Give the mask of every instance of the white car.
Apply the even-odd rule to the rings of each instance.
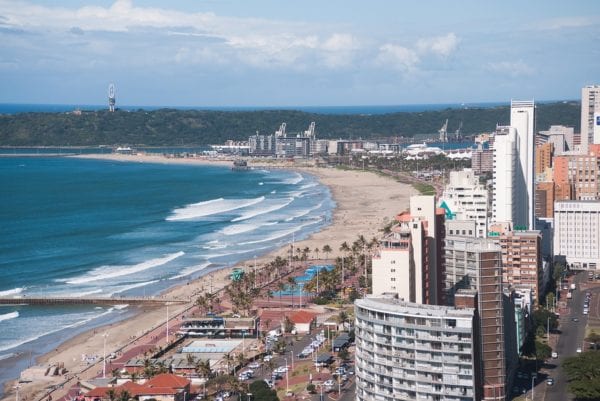
[[[271,355],[266,355],[263,359],[264,362],[268,362],[274,357]]]
[[[552,355],[551,355],[553,359],[557,359],[558,357],[558,353],[556,352],[552,352]]]
[[[576,351],[577,353],[581,353],[582,352],[582,348],[580,347],[578,347]]]
[[[250,364],[249,363],[248,367],[254,369],[256,369],[260,367],[260,363],[256,362],[254,362]]]
[[[324,386],[329,387],[334,386],[335,384],[335,382],[331,379],[328,380],[323,383]]]

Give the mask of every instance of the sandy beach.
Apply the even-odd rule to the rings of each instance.
[[[340,245],[345,241],[351,244],[360,234],[370,239],[381,234],[380,229],[397,214],[408,207],[409,197],[418,192],[409,185],[399,183],[392,179],[369,172],[340,170],[331,168],[299,167],[288,165],[291,169],[315,175],[321,183],[329,187],[337,206],[334,211],[331,224],[321,231],[314,234],[306,240],[296,242],[294,246],[302,249],[306,247],[312,250],[328,245],[333,249],[332,257],[338,255]],[[166,308],[145,309],[140,307],[132,318],[84,333],[65,342],[54,351],[37,359],[37,365],[63,364],[68,372],[67,376],[79,375],[82,370],[88,368],[86,375],[95,375],[102,371],[101,359],[105,340],[107,355],[135,341],[137,337],[165,323],[167,314]],[[166,297],[191,300],[208,289],[210,279],[214,289],[220,289],[228,283],[228,269],[218,271],[192,282],[173,288],[162,294]],[[81,157],[130,162],[159,163],[204,164],[231,166],[231,160],[213,160],[193,158],[168,158],[158,155],[122,155],[111,154],[76,156]],[[65,377],[36,379],[31,383],[20,383],[19,400],[39,400],[48,386],[61,382]],[[286,251],[281,249],[256,259],[259,266],[279,255],[285,257]],[[14,382],[6,384],[3,400],[13,400],[15,396]],[[169,316],[174,316],[188,308],[188,304],[170,306]],[[82,360],[82,355],[97,356],[97,363],[90,366]]]

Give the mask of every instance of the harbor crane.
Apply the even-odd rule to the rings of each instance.
[[[438,130],[439,134],[439,141],[442,142],[448,142],[447,132],[448,120],[447,118],[445,121],[445,122],[442,127]]]
[[[458,141],[462,140],[461,139],[461,130],[464,122],[460,121],[458,129],[455,132],[455,139]]]

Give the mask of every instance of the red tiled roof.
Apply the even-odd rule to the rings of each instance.
[[[93,389],[84,394],[86,398],[87,397],[109,398],[108,397],[107,392],[108,391],[113,388],[111,387],[97,387]]]
[[[145,385],[138,384],[131,381],[128,381],[117,387],[114,390],[118,392],[125,391],[129,392],[132,396],[139,394],[139,391],[145,388]]]
[[[290,316],[290,320],[294,323],[298,323],[303,324],[311,323],[314,319],[316,315],[312,313],[303,310],[299,311],[298,311]]]
[[[187,386],[191,383],[189,380],[183,377],[174,374],[164,373],[153,377],[145,383],[145,387],[159,387],[182,388]]]
[[[136,391],[136,395],[173,395],[178,393],[178,390],[171,387],[144,387],[137,392]]]

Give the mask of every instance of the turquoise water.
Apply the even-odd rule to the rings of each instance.
[[[261,255],[290,242],[292,238],[301,239],[327,225],[334,205],[328,189],[320,185],[314,177],[293,172],[257,170],[236,173],[225,167],[129,163],[69,158],[11,158],[0,158],[0,193],[2,201],[0,216],[0,296],[107,296],[150,295],[177,284],[185,283],[210,271]],[[79,331],[123,316],[128,310],[111,307],[80,307],[0,306],[0,360],[14,354],[40,353]],[[12,369],[0,369],[0,381],[17,376],[19,365]]]

